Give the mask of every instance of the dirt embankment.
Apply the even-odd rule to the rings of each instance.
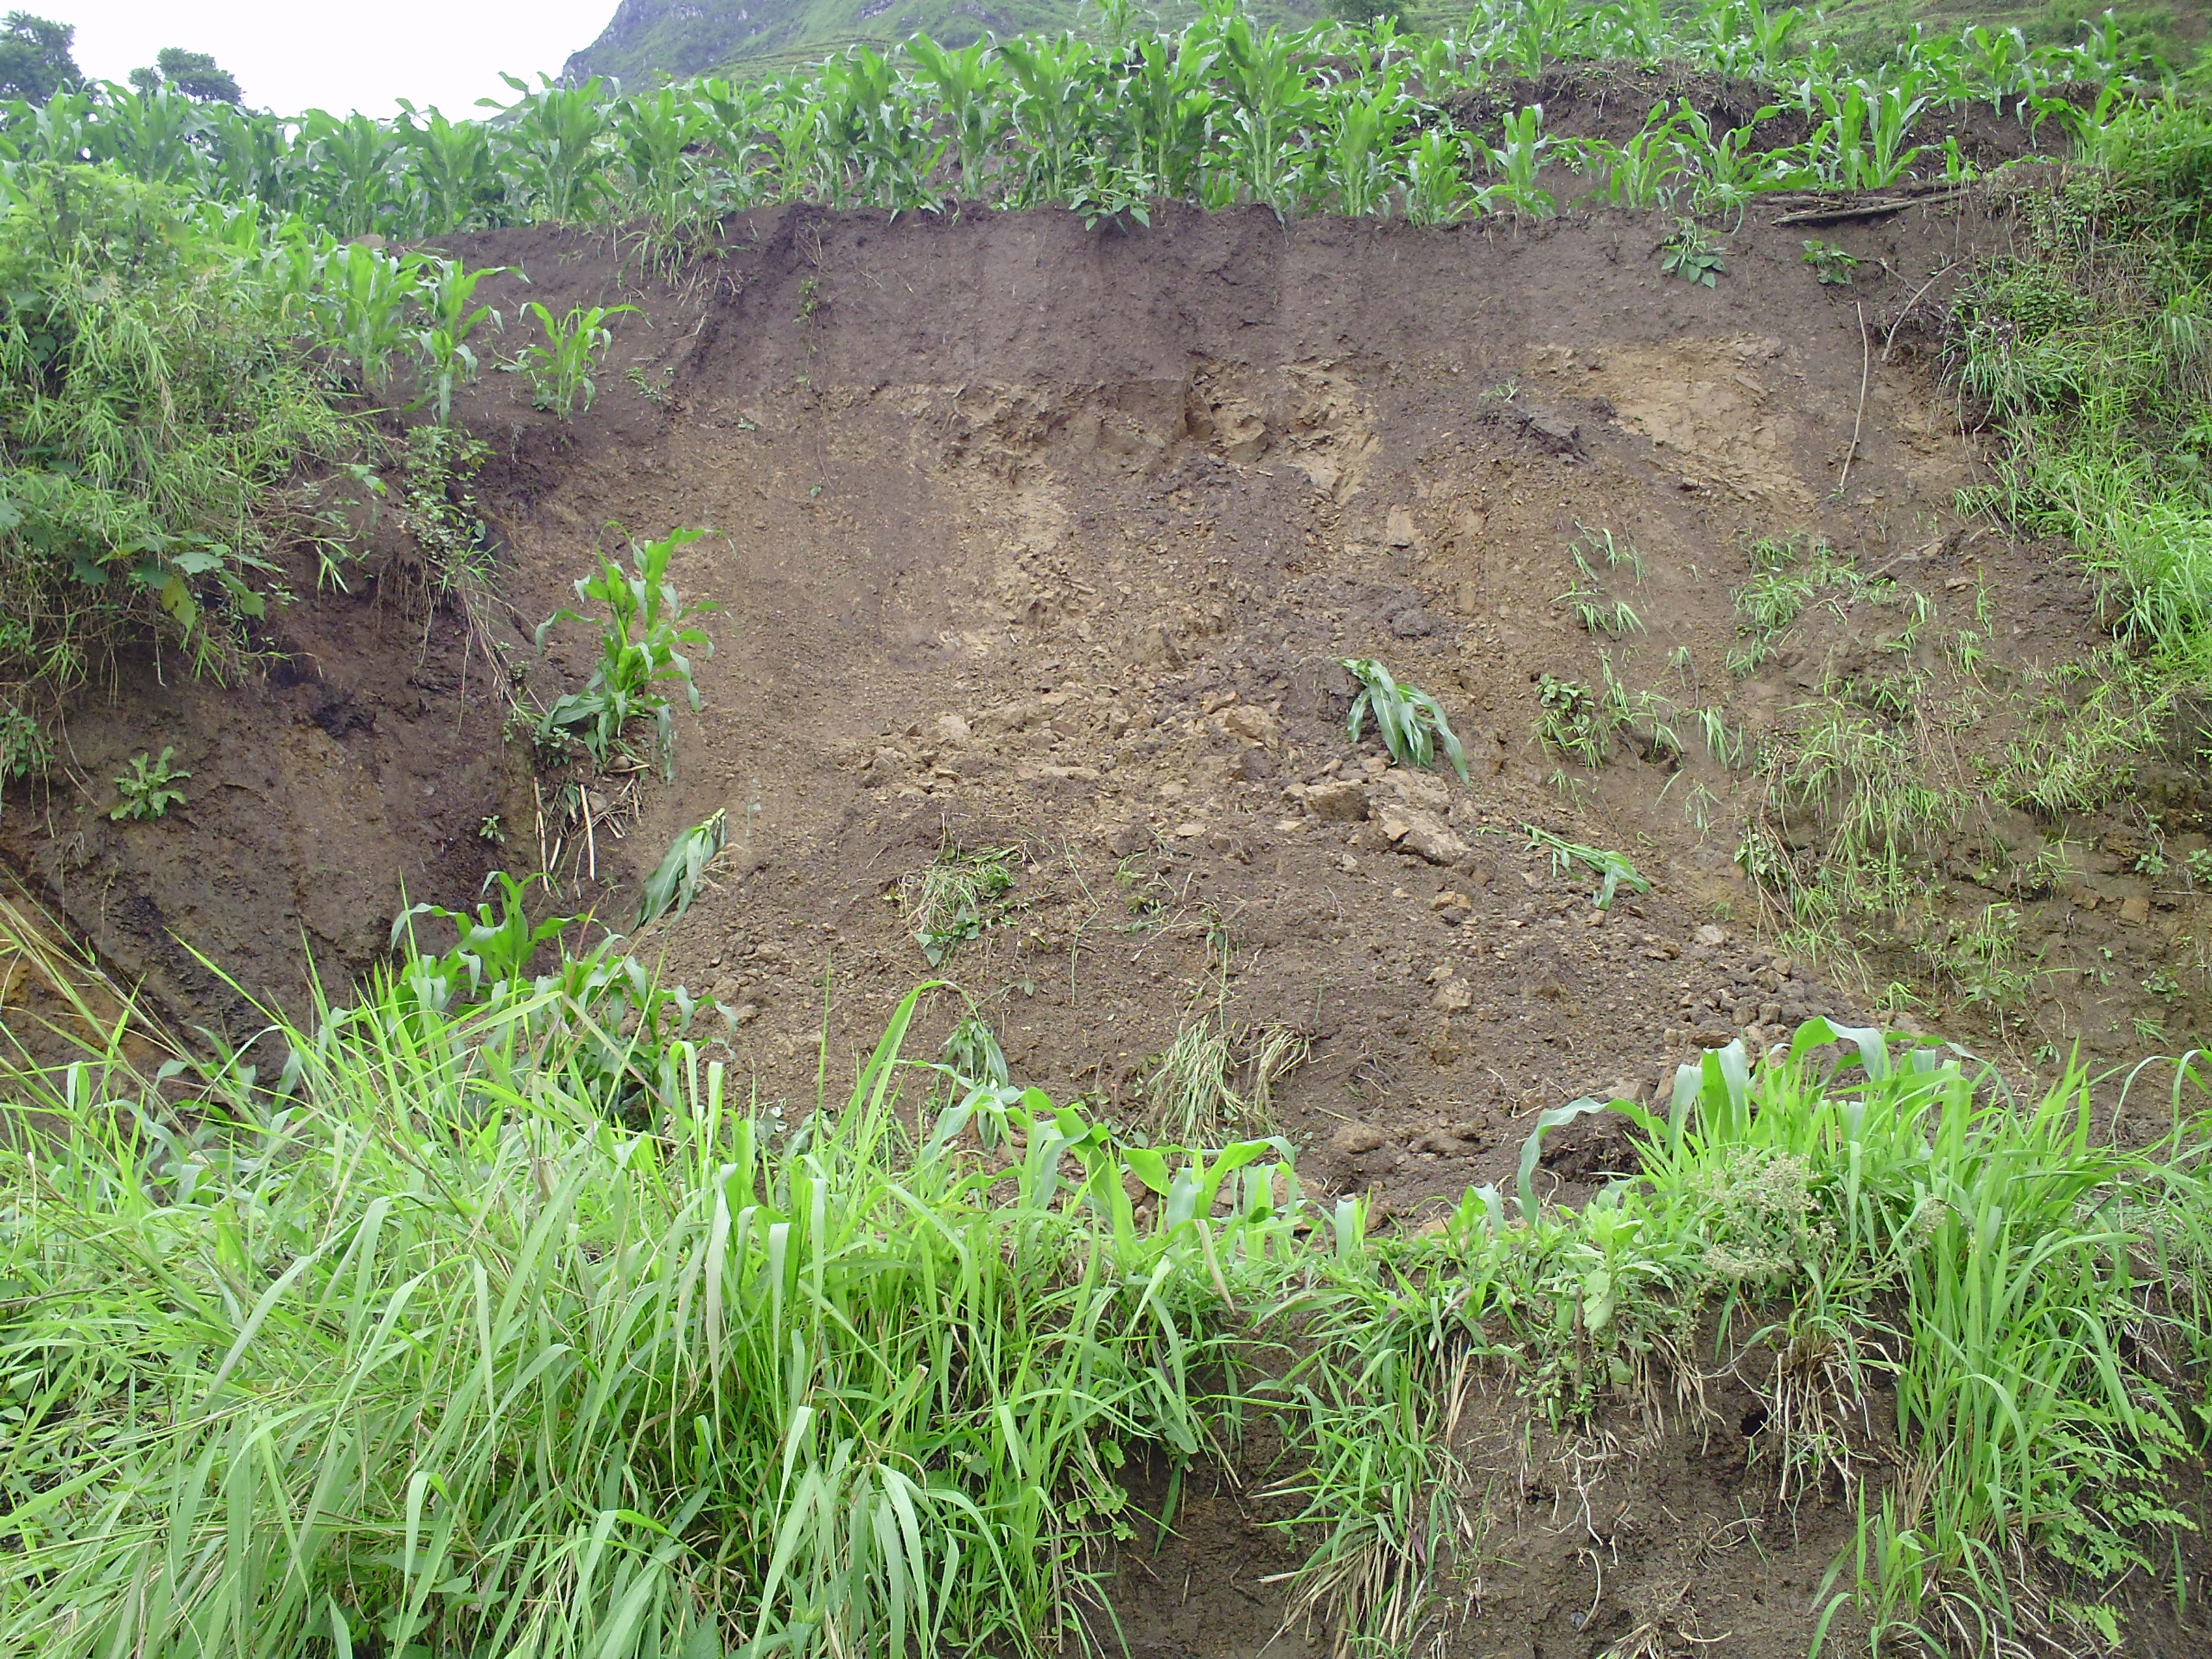
[[[1269,1091],[1309,1178],[1417,1221],[1425,1200],[1508,1177],[1533,1108],[1605,1090],[1645,1097],[1700,1044],[1773,1038],[1810,1013],[1871,1018],[1875,985],[1837,981],[1765,944],[1736,852],[1771,784],[1727,750],[1787,741],[1803,704],[1901,657],[1936,684],[1971,629],[1988,700],[1950,708],[1962,754],[2008,729],[2006,694],[2097,644],[2094,601],[2057,549],[2019,547],[1954,507],[1978,464],[1955,409],[1911,358],[1965,259],[2004,235],[1980,206],[1958,202],[1820,229],[1862,262],[1851,289],[1816,283],[1799,228],[1747,223],[1712,289],[1662,276],[1662,219],[1619,212],[1450,228],[1175,211],[1141,232],[1047,213],[950,222],[791,210],[732,223],[723,252],[671,283],[631,283],[626,249],[537,231],[472,239],[468,258],[527,270],[492,302],[631,300],[590,413],[562,426],[493,374],[458,412],[494,453],[476,485],[498,562],[498,602],[429,606],[396,507],[345,592],[306,593],[276,623],[284,665],[251,684],[216,690],[148,658],[70,721],[67,779],[0,817],[6,854],[71,923],[171,1006],[239,1028],[252,1017],[180,940],[266,996],[298,998],[302,939],[331,979],[374,959],[405,895],[459,904],[491,867],[532,870],[556,848],[562,892],[618,921],[677,830],[726,809],[731,847],[714,890],[643,946],[725,1009],[703,1029],[768,1098],[804,1105],[849,1077],[897,996],[931,972],[909,913],[919,880],[945,850],[999,849],[1010,879],[940,963],[996,1029],[1015,1075],[1135,1121],[1159,1107],[1157,1056],[1208,1020],[1243,1068],[1270,1031],[1309,1051]],[[1801,1651],[1812,1585],[1844,1536],[1838,1509],[1742,1510],[1757,1399],[1721,1380],[1712,1415],[1536,1460],[1500,1444],[1517,1527],[1553,1541],[1464,1591],[1508,1653],[1594,1653],[1647,1613],[1674,1630],[1744,1632],[1714,1652]],[[2157,989],[2203,932],[2192,895],[2142,860],[2132,807],[2084,826],[2043,886],[2000,885],[2056,832],[1986,803],[1961,817],[1929,876],[1954,912],[2009,904],[2033,974],[2014,1044],[2134,1046],[2147,1018],[2179,1045],[2201,1006]],[[599,782],[588,842],[504,732],[510,687],[544,701],[581,677],[579,629],[538,663],[528,639],[618,525],[641,537],[700,526],[672,577],[721,605],[699,717],[679,716],[675,778]],[[1346,740],[1345,656],[1373,656],[1440,698],[1465,740],[1473,781],[1405,773]],[[1852,571],[1746,673],[1731,671],[1755,544],[1820,540]],[[1609,738],[1594,769],[1544,741],[1564,687],[1606,690],[1682,727],[1678,743]],[[192,772],[188,806],[160,823],[111,823],[106,777],[166,744]],[[1651,887],[1597,910],[1591,872],[1528,847],[1528,825],[1628,857]],[[1557,1139],[1547,1187],[1583,1193],[1621,1153],[1602,1121]],[[1156,1653],[1206,1652],[1172,1597],[1140,1616]],[[1975,1012],[1932,992],[1920,1018],[1987,1041]],[[2178,866],[2204,842],[2177,810],[2160,854]],[[917,1041],[933,1046],[960,1010],[944,996]],[[1617,635],[1580,620],[1584,600],[1608,608]],[[1711,710],[1718,749],[1686,729]]]
[[[2081,658],[2097,641],[2091,598],[2057,550],[2018,548],[1953,506],[1978,465],[1954,408],[1905,357],[1964,258],[2003,228],[1957,204],[1825,231],[1863,260],[1855,289],[1817,284],[1796,229],[1746,226],[1713,289],[1662,276],[1651,216],[1615,213],[1452,228],[1177,212],[1135,234],[1053,214],[945,222],[793,210],[732,224],[723,258],[633,295],[591,412],[567,427],[520,402],[517,377],[490,374],[459,413],[494,452],[476,487],[498,556],[499,603],[426,610],[403,508],[389,505],[349,592],[310,593],[280,615],[281,665],[243,687],[211,688],[149,658],[70,723],[69,782],[0,818],[9,854],[111,959],[177,1006],[227,1012],[181,938],[258,993],[295,995],[302,938],[331,977],[372,960],[406,893],[458,903],[489,867],[532,868],[559,839],[563,889],[617,916],[677,828],[728,807],[732,854],[720,888],[654,941],[674,971],[739,1013],[727,1041],[771,1093],[811,1093],[826,1030],[833,1081],[926,963],[900,896],[942,848],[1013,848],[1014,884],[943,967],[982,1004],[1020,1075],[1132,1111],[1149,1063],[1198,1010],[1309,1037],[1312,1060],[1274,1091],[1282,1121],[1322,1149],[1315,1171],[1403,1204],[1503,1170],[1527,1106],[1607,1086],[1644,1091],[1700,1040],[1871,1009],[1869,994],[1761,948],[1736,850],[1767,783],[1691,735],[1710,708],[1729,743],[1783,738],[1805,702],[1899,650],[1899,608],[1828,591],[1748,675],[1730,672],[1753,544],[1819,538],[1856,571],[1915,596],[1926,619],[1901,653],[1938,667],[1956,629],[1972,627],[1990,683]],[[619,526],[641,537],[693,525],[714,532],[678,556],[678,586],[721,603],[700,716],[679,719],[676,781],[599,786],[603,832],[539,822],[526,744],[504,742],[503,652],[543,700],[581,676],[580,629],[538,665],[527,638]],[[2192,925],[2185,897],[2135,868],[2119,825],[2026,911],[2031,948],[2110,953],[2112,1009],[2048,974],[2036,989],[2092,1047],[2111,1047],[2133,987]],[[1440,696],[1467,742],[1474,782],[1408,775],[1346,743],[1340,655],[1374,656]],[[553,307],[627,289],[607,245],[529,231],[477,239],[468,257],[519,267]],[[1544,679],[1604,693],[1608,678],[1681,742],[1609,741],[1595,770],[1559,752]],[[131,752],[172,743],[193,775],[187,807],[161,823],[111,824],[105,781]],[[1630,857],[1654,889],[1597,912],[1590,873],[1527,848],[1528,823]],[[1973,903],[1972,855],[2045,833],[2003,814],[1959,825],[1960,902]],[[1588,598],[1633,612],[1616,638],[1577,619]],[[2177,866],[2200,842],[2179,830],[2163,850]]]

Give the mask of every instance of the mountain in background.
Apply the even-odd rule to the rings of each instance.
[[[658,82],[735,68],[760,71],[817,60],[847,45],[860,41],[881,48],[924,31],[949,48],[964,46],[987,32],[1003,37],[1027,33],[1090,33],[1097,20],[1095,10],[1073,0],[622,0],[601,37],[568,59],[564,77],[573,84],[594,75],[618,77],[628,87],[642,88]],[[1248,8],[1257,20],[1302,25],[1320,15],[1319,0],[1264,0]],[[1197,14],[1196,4],[1155,7],[1165,26],[1178,28]]]

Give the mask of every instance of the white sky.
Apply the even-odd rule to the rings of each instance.
[[[121,82],[131,68],[151,64],[160,48],[173,46],[209,53],[239,80],[247,105],[292,114],[308,107],[389,116],[403,95],[422,107],[440,106],[450,116],[474,115],[478,97],[513,98],[498,76],[502,70],[535,82],[538,71],[556,73],[568,55],[595,39],[612,15],[616,0],[9,0],[6,5],[76,26],[75,58],[87,76]]]

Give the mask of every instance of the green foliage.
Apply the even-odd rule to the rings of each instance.
[[[1949,358],[1960,385],[1997,416],[2008,442],[1990,501],[2028,531],[2065,537],[2115,594],[2115,631],[2178,686],[2201,687],[2212,678],[2212,244],[2203,205],[2212,179],[2212,118],[2195,103],[2154,101],[2112,106],[2082,137],[2091,166],[2044,196],[2014,198],[2024,231],[2019,252],[1983,274],[1957,307]]]
[[[1464,781],[1469,775],[1462,748],[1436,698],[1422,690],[1398,684],[1382,663],[1373,659],[1345,658],[1338,659],[1360,686],[1347,714],[1346,727],[1348,740],[1356,744],[1370,714],[1384,748],[1399,763],[1422,769],[1436,765],[1440,750]]]
[[[13,703],[0,709],[0,783],[42,773],[52,760],[52,745],[40,722]]]
[[[1252,1054],[1253,1088],[1241,1093],[1235,1082],[1239,1067],[1232,1036],[1217,1011],[1200,1013],[1183,1025],[1169,1048],[1152,1058],[1140,1087],[1146,1103],[1146,1121],[1156,1139],[1170,1144],[1213,1145],[1231,1137],[1274,1133],[1268,1097],[1269,1085],[1298,1060],[1283,1043],[1296,1041],[1279,1030],[1261,1033]]]
[[[172,769],[174,749],[166,745],[158,758],[151,760],[144,750],[131,759],[131,770],[112,780],[121,798],[108,815],[115,821],[141,821],[164,817],[172,806],[185,805],[185,794],[174,784],[192,775],[187,771]]]
[[[84,78],[73,57],[74,27],[18,10],[8,13],[0,30],[0,96],[42,103],[62,91],[75,88]]]
[[[165,88],[192,100],[220,102],[235,106],[242,101],[242,93],[236,78],[219,66],[210,54],[171,47],[160,50],[155,65],[132,70],[128,81],[142,95],[155,96]]]
[[[1677,1381],[1733,1369],[1768,1408],[1750,1450],[1799,1484],[1838,1470],[1866,1544],[1838,1564],[1842,1589],[1893,1635],[1963,1594],[2002,1630],[2009,1602],[1976,1583],[1996,1562],[2074,1571],[2074,1596],[2144,1565],[2144,1530],[2173,1525],[2159,1481],[2185,1450],[2180,1357],[2201,1355],[2212,1240],[2201,1127],[2134,1153],[2095,1140],[2085,1077],[2022,1105],[1942,1051],[1813,1022],[1764,1063],[1731,1046],[1685,1068],[1660,1109],[1616,1103],[1642,1137],[1638,1170],[1577,1212],[1476,1188],[1433,1227],[1370,1236],[1362,1200],[1309,1201],[1281,1141],[1146,1146],[1011,1082],[988,1030],[970,1019],[941,1067],[901,1058],[921,992],[904,1000],[849,1093],[787,1126],[727,1089],[726,1072],[599,951],[530,977],[574,919],[529,922],[526,884],[503,879],[496,901],[459,915],[452,951],[409,956],[354,1006],[270,1034],[289,1059],[272,1080],[226,1054],[137,1073],[123,1024],[70,1067],[12,1066],[0,1171],[0,1279],[12,1289],[0,1350],[10,1431],[0,1490],[21,1545],[0,1577],[0,1641],[69,1659],[137,1644],[158,1651],[230,1618],[276,1652],[402,1638],[432,1650],[629,1656],[705,1651],[1055,1653],[1103,1583],[1085,1564],[1134,1528],[1126,1469],[1150,1462],[1176,1485],[1223,1468],[1240,1424],[1270,1425],[1297,1598],[1347,1643],[1422,1645],[1447,1627],[1443,1591],[1481,1535],[1449,1423],[1468,1386],[1493,1377],[1563,1431],[1669,1396]],[[1856,1402],[1884,1383],[1898,1400],[1898,1452],[1925,1476],[1887,1485]],[[1519,1162],[1527,1176],[1550,1129],[1601,1107],[1582,1100],[1542,1113]]]
[[[1569,842],[1532,824],[1526,827],[1530,850],[1544,850],[1550,857],[1554,872],[1565,872],[1577,864],[1583,865],[1599,878],[1600,886],[1593,896],[1594,906],[1601,911],[1609,908],[1620,889],[1625,885],[1632,894],[1650,892],[1650,884],[1623,854]]]
[[[281,295],[191,216],[178,193],[93,167],[39,166],[18,170],[0,214],[0,684],[68,686],[97,669],[119,628],[157,622],[185,643],[200,667],[219,670],[237,653],[236,626],[261,614],[279,588],[265,552],[287,510],[272,489],[302,462],[335,458],[360,441],[355,428],[332,408],[282,315]]]
[[[1676,232],[1660,244],[1661,268],[1664,274],[1677,276],[1694,284],[1714,287],[1718,275],[1727,270],[1718,245],[1690,218],[1678,219]]]
[[[680,915],[686,912],[705,883],[707,872],[723,848],[726,834],[726,810],[719,810],[704,821],[681,832],[647,882],[634,926],[641,928],[666,915]]]
[[[1760,669],[1807,610],[1826,593],[1857,592],[1863,585],[1848,556],[1836,555],[1821,538],[1764,538],[1753,543],[1747,554],[1753,570],[1749,580],[1732,592],[1732,603],[1739,616],[1738,642],[1726,656],[1729,672],[1741,678]]]
[[[1577,619],[1588,633],[1615,639],[1643,630],[1643,621],[1627,600],[1609,595],[1605,590],[1606,579],[1597,573],[1592,559],[1602,558],[1609,574],[1626,566],[1635,581],[1641,583],[1644,562],[1633,547],[1617,546],[1610,530],[1577,526],[1583,531],[1580,543],[1569,548],[1576,574],[1572,585],[1557,601],[1571,605]]]
[[[1994,902],[1967,920],[1929,919],[1918,945],[1940,983],[1955,993],[1965,1008],[1981,1014],[2000,1034],[2021,1012],[2040,975],[2022,963],[2020,939],[2022,917],[2015,906]]]
[[[422,321],[413,334],[424,386],[416,404],[434,405],[439,424],[449,421],[453,392],[459,386],[476,380],[479,370],[478,358],[470,342],[476,330],[488,320],[495,330],[504,326],[500,313],[489,305],[474,302],[475,289],[486,278],[507,273],[505,266],[468,270],[461,262],[441,259],[429,262],[434,274],[422,291]]]
[[[544,714],[538,728],[540,743],[561,739],[578,744],[599,769],[605,769],[622,748],[626,730],[633,720],[650,720],[654,729],[654,749],[665,776],[673,777],[674,728],[671,700],[657,688],[665,682],[680,682],[695,711],[701,703],[687,650],[703,649],[711,655],[712,643],[698,619],[720,609],[714,600],[685,603],[665,575],[675,549],[702,538],[704,531],[679,528],[660,540],[632,545],[630,574],[601,552],[597,573],[574,583],[580,603],[605,608],[601,619],[564,608],[539,625],[535,639],[541,652],[551,629],[565,621],[598,626],[600,655],[584,689],[559,697]]]
[[[417,426],[409,432],[403,457],[405,482],[404,509],[406,529],[422,553],[437,586],[447,591],[480,570],[484,525],[470,483],[490,453],[487,445],[457,428],[441,424]]]
[[[1854,283],[1860,260],[1843,248],[1819,239],[1807,239],[1803,244],[1803,261],[1813,268],[1819,282],[1824,285],[1850,287]]]
[[[902,909],[930,967],[939,967],[964,944],[974,940],[1000,915],[1002,898],[1014,884],[1012,865],[1020,856],[1018,847],[994,847],[965,849],[947,843],[927,866],[902,880],[897,895]]]
[[[501,1039],[492,1065],[543,1073],[600,1106],[611,1120],[643,1122],[667,1109],[695,1054],[690,1031],[703,1005],[683,987],[664,985],[646,966],[617,949],[619,935],[578,953],[568,936],[588,918],[572,915],[531,921],[528,898],[542,876],[520,880],[495,870],[484,884],[498,893],[471,912],[420,903],[400,915],[392,934],[400,957],[373,973],[358,1005],[333,1012],[318,1038],[326,1051],[363,1037],[473,1062],[482,1024],[498,1026]],[[456,942],[441,953],[420,948],[416,919],[425,916],[454,924]],[[551,970],[532,975],[532,963],[549,950],[558,957]]]
[[[1547,673],[1539,680],[1539,739],[1547,747],[1593,769],[1603,763],[1611,729],[1601,714],[1595,696],[1588,685],[1577,682],[1560,680]]]
[[[2060,88],[2082,82],[2119,86],[2145,68],[2141,52],[2111,28],[2037,45],[2001,29],[1888,31],[1877,50],[1843,52],[1799,10],[1717,0],[1686,7],[1564,7],[1546,0],[1486,0],[1441,34],[1405,35],[1393,16],[1291,29],[1280,11],[1209,5],[1176,32],[1145,28],[1125,3],[1100,8],[1093,40],[1034,28],[1048,15],[1016,9],[1012,27],[978,40],[972,21],[933,8],[899,13],[907,42],[856,45],[735,81],[709,75],[625,96],[609,81],[511,82],[516,99],[488,126],[408,111],[391,124],[311,111],[290,123],[172,94],[112,94],[112,116],[66,102],[6,118],[7,137],[32,159],[82,154],[301,221],[345,240],[371,230],[405,241],[521,221],[643,222],[646,262],[665,259],[731,211],[779,201],[938,212],[957,199],[1014,207],[1073,203],[1091,222],[1139,222],[1160,201],[1262,204],[1280,215],[1334,210],[1444,224],[1472,214],[1548,215],[1562,161],[1606,200],[1734,215],[1765,190],[1878,188],[1909,177],[1959,176],[1964,161],[1911,143],[1916,121],[1979,100],[2027,123],[2094,124],[2114,105],[2081,112]],[[1651,107],[1643,130],[1621,143],[1555,137],[1533,104],[1468,123],[1461,94],[1563,63],[1675,64],[1770,86],[1773,100],[1723,132],[1685,98]],[[1682,273],[1701,282],[1721,268],[1693,249]],[[1805,137],[1778,144],[1772,124],[1786,114]]]
[[[1371,26],[1388,20],[1395,21],[1401,16],[1404,9],[1398,0],[1328,0],[1325,9],[1329,15],[1348,23]]]
[[[565,421],[580,410],[588,410],[595,398],[594,375],[599,355],[611,343],[612,332],[604,326],[605,318],[635,310],[632,306],[574,307],[557,320],[542,303],[532,301],[526,307],[538,322],[546,342],[526,346],[512,367],[529,378],[536,407],[556,413]]]

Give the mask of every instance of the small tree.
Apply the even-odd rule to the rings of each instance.
[[[79,84],[83,76],[72,55],[74,26],[12,10],[0,27],[0,95],[42,103],[61,90]]]
[[[234,76],[217,65],[211,55],[171,47],[158,52],[155,66],[132,70],[128,77],[134,88],[149,95],[163,88],[198,101],[220,101],[235,105],[241,103],[242,92]]]

